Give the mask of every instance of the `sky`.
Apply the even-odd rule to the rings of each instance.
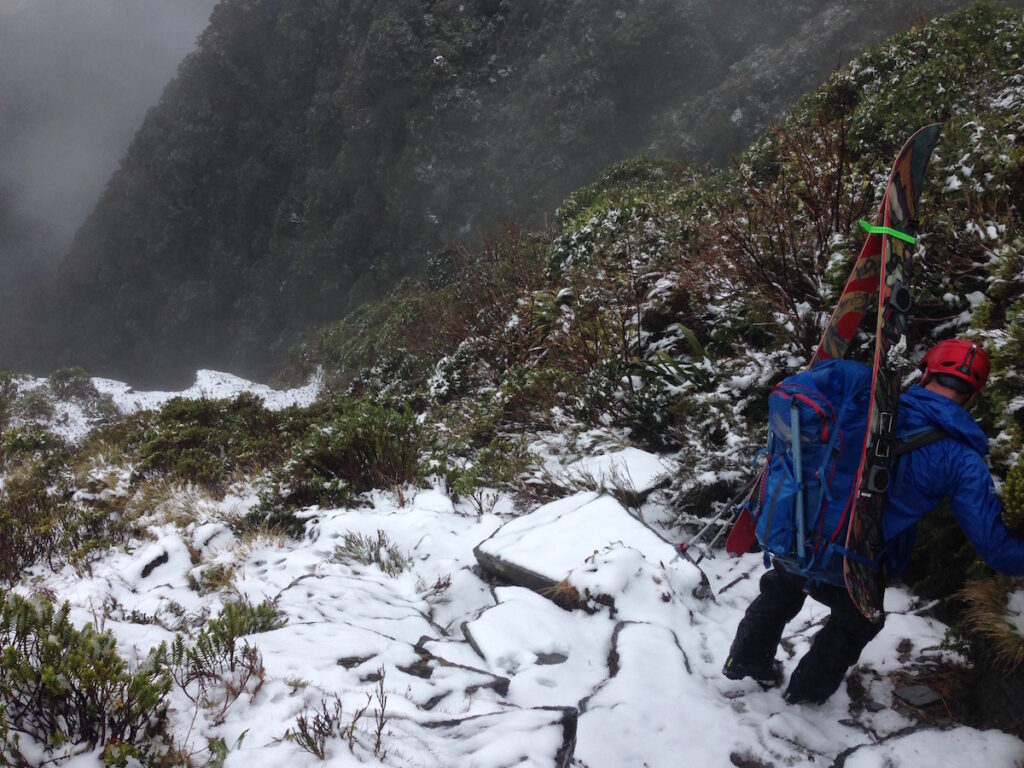
[[[161,92],[206,25],[215,0],[0,0],[0,198],[6,196],[15,216],[35,241],[31,251],[50,265],[67,250],[74,233],[91,210],[149,108],[157,102]]]

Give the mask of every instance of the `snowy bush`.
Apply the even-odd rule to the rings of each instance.
[[[286,619],[272,602],[266,601],[258,605],[243,601],[227,603],[220,617],[212,620],[191,640],[180,634],[176,636],[169,653],[169,670],[174,680],[193,701],[208,707],[219,707],[221,714],[245,691],[255,692],[262,685],[264,673],[261,652],[246,641],[238,642],[243,636],[275,630],[285,625]]]
[[[30,764],[19,750],[19,736],[27,736],[50,751],[71,744],[84,744],[90,749],[106,744],[110,764],[130,755],[136,759],[150,757],[165,726],[171,680],[166,668],[166,647],[157,648],[135,671],[117,654],[113,636],[87,625],[77,630],[70,622],[68,604],[58,609],[42,598],[28,600],[0,590],[0,707],[6,727],[1,754],[18,765]]]
[[[256,514],[295,533],[302,531],[302,521],[291,516],[294,511],[311,506],[330,507],[351,504],[359,494],[377,488],[393,488],[420,481],[425,473],[420,460],[427,448],[424,432],[412,411],[406,408],[378,404],[365,400],[351,398],[342,400],[323,422],[311,424],[304,435],[298,437],[285,463],[273,471],[261,496],[261,505]]]
[[[266,408],[256,395],[243,394],[232,400],[218,400],[173,398],[146,422],[137,448],[138,454],[137,475],[142,478],[163,475],[187,483],[193,483],[213,492],[223,492],[236,473],[257,470],[280,459],[283,447],[277,416]]]

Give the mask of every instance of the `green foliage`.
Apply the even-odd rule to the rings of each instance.
[[[264,673],[261,654],[257,648],[245,641],[237,642],[246,635],[271,631],[284,626],[286,620],[273,602],[267,601],[255,606],[245,600],[225,604],[222,614],[208,623],[191,643],[184,635],[177,635],[170,649],[169,668],[175,682],[197,703],[220,707],[222,714],[239,695],[250,687],[261,685]],[[213,688],[223,692],[223,698],[216,700]]]
[[[47,477],[37,471],[8,477],[0,491],[0,583],[13,584],[23,575],[24,569],[34,564],[41,558],[53,555],[60,539],[59,527],[62,513],[67,511],[67,505],[49,496]]]
[[[403,281],[385,298],[362,306],[338,323],[324,328],[301,343],[296,349],[294,365],[303,375],[319,367],[326,372],[328,389],[343,392],[360,373],[366,377],[375,366],[380,366],[392,375],[391,385],[399,390],[396,394],[402,394],[401,383],[414,381],[425,373],[423,358],[411,350],[431,341],[435,336],[419,333],[435,316],[435,297],[416,281],[408,279]]]
[[[345,398],[333,402],[322,421],[311,424],[289,449],[289,459],[272,473],[267,489],[262,493],[259,514],[273,524],[284,524],[293,534],[301,531],[302,523],[291,515],[293,511],[315,505],[327,507],[351,504],[359,494],[377,488],[390,488],[420,481],[424,475],[420,460],[427,447],[424,431],[410,409],[356,398]]]
[[[34,423],[30,423],[23,426],[4,430],[0,437],[0,469],[9,470],[23,463],[32,462],[42,463],[47,471],[52,473],[60,465],[67,454],[63,440],[51,431]]]
[[[502,489],[515,488],[526,473],[536,465],[537,458],[530,453],[525,439],[496,436],[488,443],[472,454],[472,458],[462,467],[449,469],[447,478],[449,490],[455,499],[462,497],[474,499],[483,499],[479,494],[486,488]],[[446,446],[447,452],[452,450],[451,446]]]
[[[78,568],[86,567],[98,552],[126,539],[132,531],[132,519],[124,514],[124,497],[107,497],[86,477],[81,488],[70,467],[80,453],[40,426],[31,423],[21,427],[6,430],[0,437],[0,469],[7,473],[0,491],[0,582],[12,584],[22,577],[24,569],[43,560],[52,567],[67,562]]]
[[[34,389],[22,393],[16,400],[14,410],[15,415],[24,420],[41,421],[52,419],[56,411],[51,397],[44,389]]]
[[[15,379],[15,375],[9,372],[0,371],[0,429],[4,428],[7,424],[12,414],[14,403],[18,394],[18,390]]]
[[[85,400],[99,395],[88,373],[80,367],[73,367],[59,370],[51,374],[48,378],[50,388],[58,399],[66,400],[75,399]]]
[[[67,743],[84,743],[92,747],[106,744],[112,753],[123,745],[134,747],[137,756],[155,755],[156,740],[165,727],[171,679],[166,670],[166,647],[158,648],[134,671],[117,654],[113,635],[99,632],[89,625],[77,630],[70,622],[68,603],[58,609],[42,598],[28,600],[0,590],[0,705],[4,712],[8,738],[17,733],[27,734],[52,750]],[[17,747],[8,740],[3,747],[16,753]]]
[[[1024,460],[1018,459],[1007,475],[1003,490],[1004,517],[1008,527],[1011,531],[1018,535],[1024,532]]]
[[[591,223],[602,219],[606,213],[613,210],[632,209],[644,204],[652,204],[677,194],[680,189],[689,188],[700,176],[689,169],[682,163],[666,160],[657,160],[641,155],[631,159],[613,164],[604,170],[599,181],[572,193],[561,203],[556,213],[557,225],[560,230],[580,231]]]
[[[66,547],[62,533],[65,527],[73,524],[74,513],[69,502],[69,492],[64,471],[67,450],[62,440],[43,428],[32,424],[5,431],[0,438],[2,453],[0,468],[8,472],[0,489],[0,583],[14,583],[26,568],[43,558],[53,562]]]
[[[245,393],[232,400],[187,399],[174,398],[153,416],[146,428],[139,447],[137,473],[142,477],[162,474],[187,483],[193,483],[214,492],[223,492],[237,472],[257,470],[280,459],[283,449],[277,417],[266,409],[259,397]]]

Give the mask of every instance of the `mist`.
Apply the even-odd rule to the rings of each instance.
[[[19,283],[51,273],[69,247],[75,232],[91,210],[148,109],[157,103],[161,92],[206,25],[215,0],[0,0],[0,293],[16,289]]]

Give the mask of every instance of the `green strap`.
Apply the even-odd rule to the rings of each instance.
[[[860,220],[861,227],[870,234],[886,234],[911,244],[916,244],[916,238],[912,236],[890,227],[880,226],[873,225],[864,220]]]

